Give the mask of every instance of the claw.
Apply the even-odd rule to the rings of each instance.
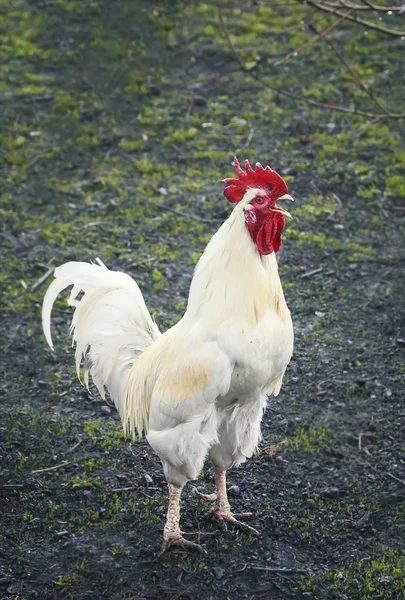
[[[260,536],[260,534],[258,530],[236,519],[230,522],[236,528],[245,533],[252,534],[256,536]]]
[[[219,515],[214,511],[210,511],[207,515],[208,518],[211,519],[215,520],[218,526],[218,527],[222,533],[229,536],[230,535],[228,529],[227,523],[226,520]]]
[[[189,550],[197,552],[200,554],[208,555],[208,552],[199,544],[184,539],[182,535],[174,537],[170,537],[168,540],[164,540],[160,551],[158,554],[158,558],[162,557],[169,551],[171,546],[178,546],[188,551]]]
[[[203,494],[199,492],[198,495],[204,500],[208,501],[213,502],[217,501],[218,498],[217,493],[207,494]]]
[[[252,513],[245,513],[235,514],[235,515],[222,512],[217,509],[212,509],[208,514],[209,518],[215,519],[218,525],[222,532],[226,533],[228,530],[228,524],[237,529],[245,533],[251,533],[258,536],[261,534],[256,529],[237,519],[251,518],[253,516]]]

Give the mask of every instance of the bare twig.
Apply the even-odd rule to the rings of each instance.
[[[360,452],[364,452],[367,456],[371,456],[371,454],[367,447],[363,447],[362,442],[364,436],[366,438],[373,434],[370,434],[366,432],[360,432],[358,436],[358,449]]]
[[[46,154],[47,150],[43,150],[45,151],[40,152],[34,156],[32,160],[27,164],[27,168],[31,168],[33,166],[41,159],[44,154]]]
[[[354,4],[354,3],[341,0],[338,2],[331,2],[323,0],[323,4],[333,8],[349,8],[356,11],[368,11],[385,12],[402,14],[405,10],[405,5],[399,6],[382,6],[374,5],[367,0],[363,0],[365,5]]]
[[[305,569],[301,568],[294,568],[272,567],[264,567],[247,565],[249,566],[247,567],[253,570],[272,572],[285,573],[294,573],[296,572],[301,573],[305,573],[312,572],[312,569],[308,568]]]
[[[23,484],[0,484],[0,488],[16,488],[23,487]]]
[[[221,9],[218,9],[219,19],[226,37],[229,49],[242,70],[245,72],[264,88],[280,94],[281,95],[292,98],[310,105],[319,107],[327,110],[349,114],[352,114],[378,120],[389,118],[396,119],[401,119],[405,118],[405,113],[398,113],[382,114],[378,115],[374,113],[348,108],[340,105],[324,103],[310,99],[302,95],[287,91],[286,89],[276,87],[264,82],[256,75],[251,71],[247,69],[244,63],[238,54],[234,46],[228,30],[225,23]]]
[[[32,292],[44,282],[47,280],[50,275],[54,272],[54,268],[49,268],[45,274],[43,275],[30,287],[30,291]]]
[[[250,144],[253,138],[254,133],[254,129],[253,126],[250,130],[248,135],[246,141],[243,146],[242,149],[246,149]]]
[[[103,224],[103,221],[91,221],[93,222],[89,222],[83,225],[84,230],[85,229],[93,227],[100,226]]]
[[[386,472],[386,474],[394,480],[402,484],[403,485],[405,485],[405,481],[397,477],[391,473],[390,472]]]
[[[55,259],[55,257],[52,257],[46,264],[42,263],[35,263],[36,265],[42,268],[48,269]]]
[[[319,273],[323,271],[323,268],[321,267],[316,269],[315,269],[311,271],[305,273],[300,276],[300,278],[307,278]]]
[[[405,32],[396,30],[382,26],[372,22],[363,19],[356,16],[358,15],[346,15],[345,18],[359,24],[365,26],[369,29],[373,29],[396,37],[400,37],[405,36]],[[341,12],[338,8],[335,8],[335,5],[330,5],[325,2],[313,0],[301,0],[304,2],[312,6],[317,9],[339,16],[344,16],[345,13]],[[345,3],[344,8],[351,8],[351,6]]]
[[[278,66],[290,58],[297,55],[299,53],[315,44],[318,40],[323,39],[334,29],[339,25],[351,14],[352,10],[349,10],[346,14],[333,24],[329,26],[315,37],[293,51],[288,54],[282,59],[275,62],[274,65]]]
[[[80,447],[81,441],[80,441],[78,442],[71,447],[71,448],[67,450],[67,453],[72,453],[79,445]]]
[[[148,494],[138,487],[126,487],[122,488],[116,488],[108,491],[111,493],[120,493],[130,491],[136,491],[138,495],[139,494],[140,494],[149,499],[153,499],[153,496],[148,495]]]
[[[338,58],[346,68],[361,89],[366,92],[375,103],[387,116],[391,116],[390,112],[374,95],[373,91],[365,85],[355,70],[351,66],[337,47],[333,44],[331,40],[325,38],[325,42],[330,46],[337,56]],[[318,33],[314,26],[310,24],[310,28],[315,34],[319,34]]]
[[[39,95],[27,97],[25,100],[28,103],[33,103],[44,102],[49,101],[54,99],[54,95],[48,94],[44,95]]]
[[[54,471],[67,466],[71,463],[67,462],[64,462],[64,463],[51,467],[46,468],[32,471],[31,474],[38,474],[46,472]]]
[[[364,514],[359,520],[354,523],[353,527],[357,528],[361,528],[365,523],[367,519],[372,515],[371,511],[367,511],[369,512],[365,512]]]

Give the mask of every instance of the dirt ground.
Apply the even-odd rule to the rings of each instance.
[[[293,54],[315,36],[309,25],[320,32],[337,20],[298,3],[141,1],[0,1],[0,21],[2,25],[0,80],[2,348],[0,390],[0,599],[119,599],[284,600],[296,598],[364,600],[405,598],[405,319],[404,280],[405,158],[403,121],[386,114],[404,110],[403,39],[353,24],[341,24],[327,39]],[[193,268],[211,235],[230,212],[220,181],[230,173],[233,154],[271,165],[284,176],[296,201],[280,255],[280,273],[295,325],[295,351],[280,396],[269,400],[260,452],[242,467],[228,472],[233,509],[253,512],[261,536],[223,535],[204,517],[207,507],[195,491],[212,491],[213,479],[209,463],[198,481],[187,484],[182,503],[182,530],[207,547],[207,558],[177,551],[157,560],[167,503],[165,482],[160,463],[145,441],[133,442],[123,436],[115,409],[77,382],[69,336],[70,313],[63,293],[53,311],[55,355],[46,348],[40,325],[40,305],[54,267],[68,260],[89,260],[99,256],[109,267],[127,272],[137,280],[161,329],[169,328],[184,312]],[[324,110],[316,102],[367,112],[370,116]],[[405,19],[383,15],[385,25],[399,28]],[[348,62],[364,84],[363,88],[347,67]]]

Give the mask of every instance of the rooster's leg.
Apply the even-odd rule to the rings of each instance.
[[[182,488],[169,483],[168,485],[169,493],[169,500],[166,524],[164,528],[164,539],[162,548],[160,555],[164,554],[168,550],[170,546],[179,546],[183,548],[193,550],[203,554],[207,554],[206,550],[198,544],[184,539],[183,534],[180,530],[180,499]]]
[[[252,513],[245,513],[233,514],[228,499],[226,485],[226,471],[218,471],[215,476],[215,484],[216,490],[214,494],[206,495],[200,494],[204,499],[215,502],[214,508],[208,513],[209,516],[217,521],[220,527],[223,531],[227,531],[227,524],[230,524],[241,531],[258,535],[259,532],[255,529],[240,521],[240,519],[245,519],[253,517]]]

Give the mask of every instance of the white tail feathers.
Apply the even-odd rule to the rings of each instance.
[[[117,408],[126,430],[128,425],[125,404],[125,388],[127,378],[133,364],[146,348],[161,335],[159,330],[149,313],[138,285],[128,274],[111,271],[97,258],[97,265],[80,262],[69,262],[55,269],[55,279],[48,288],[43,302],[42,313],[42,325],[47,342],[53,350],[51,334],[51,313],[53,305],[59,293],[68,286],[73,285],[68,303],[76,308],[71,325],[73,341],[76,346],[76,369],[80,380],[80,367],[83,360],[84,374],[84,382],[87,387],[90,374],[100,394],[104,399],[107,388]],[[141,437],[143,431],[147,431],[149,410],[149,397],[133,398],[131,430],[135,428]],[[83,297],[77,298],[83,291]]]

